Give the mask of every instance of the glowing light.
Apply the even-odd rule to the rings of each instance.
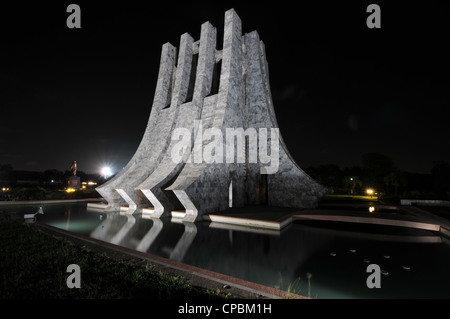
[[[374,190],[372,189],[367,189],[366,192],[368,195],[373,195],[374,194]]]
[[[112,174],[112,172],[110,168],[108,167],[104,167],[101,169],[101,173],[105,178],[111,176]]]
[[[373,206],[369,206],[369,212],[371,213],[375,211],[375,207]]]
[[[73,188],[67,188],[66,191],[68,193],[69,193],[77,191]]]

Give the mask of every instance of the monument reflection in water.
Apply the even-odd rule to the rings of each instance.
[[[315,298],[449,298],[450,275],[448,271],[450,264],[450,247],[447,240],[429,231],[387,226],[355,226],[344,223],[327,224],[323,222],[299,221],[278,231],[206,222],[190,223],[174,218],[153,219],[137,214],[131,215],[119,212],[109,213],[92,209],[80,204],[66,205],[49,205],[44,207],[44,215],[36,216],[39,222],[89,236],[96,239],[253,282]],[[370,263],[378,264],[383,271],[380,289],[369,289],[365,283],[369,274],[366,270]],[[35,207],[14,208],[19,213],[34,211]]]
[[[106,217],[90,235],[93,238],[139,251],[144,252],[155,253],[156,255],[163,256],[172,260],[182,261],[188,249],[191,245],[197,233],[197,228],[195,224],[191,223],[181,223],[182,227],[178,227],[167,220],[164,227],[164,221],[160,219],[154,219],[148,218],[144,215],[136,215],[122,214],[117,212],[100,215]],[[169,231],[176,231],[173,235]],[[174,244],[173,239],[178,239]]]

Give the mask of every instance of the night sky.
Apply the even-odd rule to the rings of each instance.
[[[427,173],[436,161],[450,161],[449,99],[449,38],[448,13],[442,4],[428,1],[417,4],[404,1],[395,5],[376,0],[372,1],[321,2],[314,5],[293,1],[240,2],[210,1],[206,2],[186,1],[182,4],[172,1],[110,2],[37,2],[2,5],[1,32],[0,105],[0,164],[11,164],[15,170],[43,171],[49,169],[68,170],[73,160],[77,160],[79,170],[89,173],[98,172],[102,166],[110,165],[115,172],[124,167],[134,154],[143,136],[151,109],[159,66],[162,44],[169,42],[178,47],[180,36],[186,31],[198,41],[202,22],[210,21],[217,29],[219,42],[216,47],[222,48],[224,16],[226,10],[234,8],[242,21],[244,33],[257,30],[266,47],[273,101],[281,134],[290,152],[301,167],[332,163],[345,167],[360,165],[361,154],[377,151],[391,157],[398,168],[405,171]],[[381,6],[381,29],[369,29],[366,25],[367,7],[372,2]],[[81,29],[68,29],[66,7],[71,3],[78,3],[81,8]]]

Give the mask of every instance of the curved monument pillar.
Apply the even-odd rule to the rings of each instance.
[[[144,196],[134,189],[150,175],[161,160],[167,150],[173,128],[178,120],[181,102],[185,99],[188,92],[187,84],[191,73],[192,59],[192,53],[194,49],[194,42],[191,36],[186,33],[181,36],[177,67],[175,65],[175,48],[168,43],[163,46],[159,75],[152,109],[146,131],[136,153],[124,169],[120,173],[107,183],[96,189],[108,202],[110,206],[115,208],[126,205],[133,211],[148,204]]]
[[[189,87],[193,86],[192,100],[181,105],[180,108],[180,115],[176,123],[176,129],[172,132],[175,134],[177,129],[185,130],[190,136],[194,136],[201,118],[202,114],[207,113],[211,107],[209,104],[204,105],[204,99],[210,93],[215,62],[216,46],[216,30],[208,21],[202,25],[201,32],[200,41],[198,45],[198,50],[193,51],[190,58],[197,60],[197,66],[195,72],[195,77],[187,78],[184,82],[185,86]],[[179,162],[173,161],[172,152],[166,152],[164,158],[159,162],[157,167],[149,177],[136,187],[136,191],[141,191],[154,206],[154,211],[153,216],[158,217],[170,214],[174,207],[173,203],[174,197],[172,194],[172,203],[169,195],[164,189],[183,168],[186,160],[191,155],[190,151],[193,146],[194,139],[192,139],[184,156],[184,160]],[[169,150],[172,150],[178,142],[174,140],[169,139]],[[199,56],[194,58],[195,55]]]
[[[135,170],[136,166],[148,159],[155,150],[150,148],[151,144],[157,124],[160,120],[162,111],[170,100],[170,96],[172,87],[172,75],[174,71],[176,50],[170,43],[163,44],[158,77],[153,104],[145,132],[138,149],[129,162],[119,173],[110,180],[97,188],[96,189],[108,203],[108,207],[113,210],[120,209],[121,206],[129,204],[116,190],[117,188],[122,189],[122,185],[127,182],[131,173]]]
[[[151,138],[147,141],[146,146],[150,151],[147,157],[140,162],[136,164],[132,171],[128,171],[127,179],[115,187],[116,191],[126,200],[130,209],[142,208],[148,202],[142,194],[137,192],[135,188],[147,178],[155,169],[162,160],[168,148],[175,125],[184,115],[180,110],[180,104],[185,100],[188,93],[188,84],[192,66],[192,53],[194,49],[194,43],[193,39],[188,33],[181,35],[177,66],[173,73],[173,77],[171,83],[171,95],[170,102],[166,103],[163,109],[159,110],[158,115],[158,120],[155,124],[152,133]]]
[[[239,175],[242,171],[242,164],[234,163],[226,163],[225,154],[221,154],[221,163],[208,163],[204,160],[200,163],[187,163],[175,181],[167,190],[172,190],[186,209],[186,214],[184,220],[192,222],[198,220],[204,213],[224,210],[229,208],[229,191],[231,179],[235,180],[234,185],[239,186],[243,181]],[[221,71],[219,91],[216,96],[212,96],[209,102],[214,105],[213,114],[202,115],[202,132],[215,128],[225,136],[227,128],[243,127],[244,89],[242,56],[241,21],[233,9],[225,13],[225,26],[222,55]],[[243,206],[243,197],[238,195],[236,199],[236,206]],[[215,143],[224,141],[215,140],[208,144],[211,150],[215,148]],[[202,151],[193,152],[206,156],[205,147]],[[205,137],[202,141],[204,145]]]
[[[261,128],[278,128],[277,122],[272,100],[268,72],[268,64],[266,58],[264,45],[256,31],[254,31],[245,35],[246,63],[247,67],[246,76],[246,120],[248,127]],[[272,206],[289,207],[314,207],[319,199],[325,194],[326,189],[311,178],[300,168],[290,154],[280,134],[279,137],[279,148],[278,167],[275,173],[267,174],[267,197],[268,204]],[[250,164],[248,170],[252,177],[248,179],[247,188],[247,192],[255,203],[261,201],[260,187],[258,185],[262,178],[266,178],[260,176],[261,164]]]

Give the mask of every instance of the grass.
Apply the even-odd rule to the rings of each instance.
[[[152,266],[141,261],[113,259],[104,253],[95,252],[84,246],[78,246],[65,239],[51,235],[39,229],[37,225],[24,223],[22,219],[11,215],[0,214],[0,298],[5,299],[116,299],[149,298],[163,300],[188,299],[212,299],[230,297],[227,295],[193,286],[182,278],[165,274],[152,268]],[[66,282],[71,273],[66,271],[69,264],[76,264],[80,266],[81,274],[81,288],[68,288]]]
[[[362,200],[372,200],[374,201],[378,199],[377,195],[369,196],[371,195],[351,195],[333,194],[328,194],[323,197],[326,199],[343,199]]]
[[[298,295],[313,299],[318,299],[318,295],[317,294],[313,297],[311,297],[311,282],[312,274],[310,273],[306,273],[307,284],[306,292],[304,286],[305,282],[300,276],[295,279],[295,280],[288,283],[286,288],[283,287],[283,280],[280,272],[279,275],[279,283],[273,288],[279,289],[286,290],[287,294],[286,295],[286,299],[291,299],[294,295]]]

